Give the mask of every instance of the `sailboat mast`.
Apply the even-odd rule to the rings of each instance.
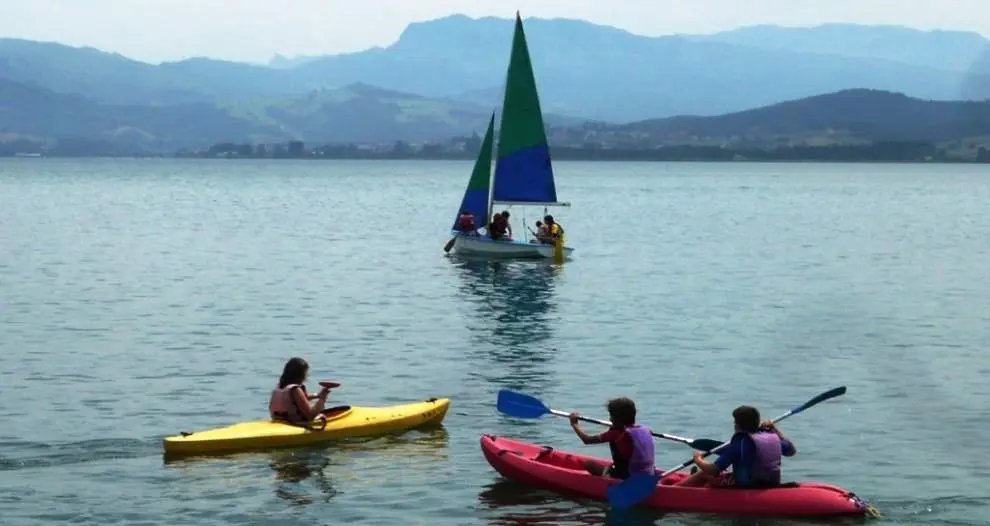
[[[497,153],[499,141],[494,139],[495,135],[493,134],[492,154],[492,158],[494,161],[489,168],[490,171],[488,195],[488,217],[485,218],[485,224],[490,224],[491,220],[494,215],[494,184],[496,169],[498,161]]]

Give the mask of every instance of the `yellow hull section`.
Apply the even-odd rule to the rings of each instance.
[[[214,453],[227,453],[281,447],[301,446],[345,438],[376,436],[400,432],[419,427],[440,424],[446,416],[450,403],[449,399],[431,399],[423,402],[383,407],[351,407],[342,413],[331,416],[322,431],[315,422],[312,429],[271,420],[247,422],[210,430],[167,437],[163,440],[166,455],[180,455]]]

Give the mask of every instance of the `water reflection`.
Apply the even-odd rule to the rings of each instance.
[[[489,519],[488,523],[493,525],[586,524],[601,524],[604,516],[604,510],[588,508],[566,500],[556,494],[536,489],[505,480],[500,480],[485,487],[478,497],[479,508],[495,512]]]
[[[826,524],[833,526],[848,526],[865,523],[868,519],[861,517],[802,518],[726,516],[697,513],[666,514],[658,510],[639,508],[620,510],[610,508],[604,503],[582,498],[564,496],[502,479],[485,487],[478,497],[478,508],[481,513],[488,516],[488,524],[501,526],[514,525],[570,525],[603,524],[611,526],[641,526],[667,523],[688,526],[819,526]]]
[[[409,431],[403,434],[361,439],[347,439],[310,447],[239,453],[224,455],[194,456],[166,459],[165,466],[186,471],[185,479],[196,473],[210,480],[245,477],[257,473],[257,467],[267,465],[274,473],[273,494],[293,506],[306,507],[315,504],[328,503],[344,491],[360,494],[397,482],[396,473],[434,472],[441,466],[448,465],[449,434],[443,426]]]
[[[634,509],[630,510],[618,510],[608,509],[606,504],[586,499],[568,498],[549,492],[532,488],[506,480],[500,480],[485,488],[478,496],[479,508],[491,515],[488,520],[488,524],[501,526],[514,525],[585,525],[591,524],[624,525],[635,526],[659,524],[662,514],[649,510]]]
[[[299,449],[271,453],[270,466],[275,473],[275,495],[295,505],[304,507],[313,504],[318,500],[324,503],[330,502],[338,493],[339,481],[346,481],[346,486],[357,491],[361,488],[393,480],[395,471],[430,469],[423,464],[447,460],[448,432],[442,426],[428,431],[411,431],[402,435],[360,440],[348,440],[335,443],[331,449]]]
[[[338,494],[330,476],[325,473],[325,468],[330,465],[330,460],[324,451],[295,451],[274,454],[270,465],[276,474],[275,495],[298,506],[305,506],[315,503],[308,491],[300,491],[301,484],[308,479],[315,477],[315,486],[321,495],[321,499],[325,504]]]
[[[556,309],[555,282],[564,270],[561,266],[542,261],[495,261],[460,257],[452,260],[461,283],[459,289],[465,301],[475,306],[474,311],[464,320],[471,333],[472,350],[471,355],[482,361],[477,370],[495,374],[487,379],[506,388],[522,389],[545,385],[549,370],[547,366],[556,353],[556,347],[548,343],[555,337],[557,319],[554,313]]]

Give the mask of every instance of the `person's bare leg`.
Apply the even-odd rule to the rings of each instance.
[[[591,474],[597,476],[602,476],[606,470],[610,467],[610,464],[587,460],[584,464],[584,468]]]
[[[685,478],[676,484],[677,486],[698,487],[707,485],[714,477],[710,476],[699,470],[699,471]]]

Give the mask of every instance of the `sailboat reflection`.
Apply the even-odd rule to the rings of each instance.
[[[548,343],[555,335],[555,280],[565,271],[562,267],[541,261],[497,261],[462,258],[452,260],[461,282],[459,291],[464,297],[464,301],[474,305],[476,312],[466,318],[465,322],[471,333],[472,349],[471,356],[481,361],[475,369],[489,375],[489,381],[511,389],[531,388],[548,381],[549,365],[558,349]]]

